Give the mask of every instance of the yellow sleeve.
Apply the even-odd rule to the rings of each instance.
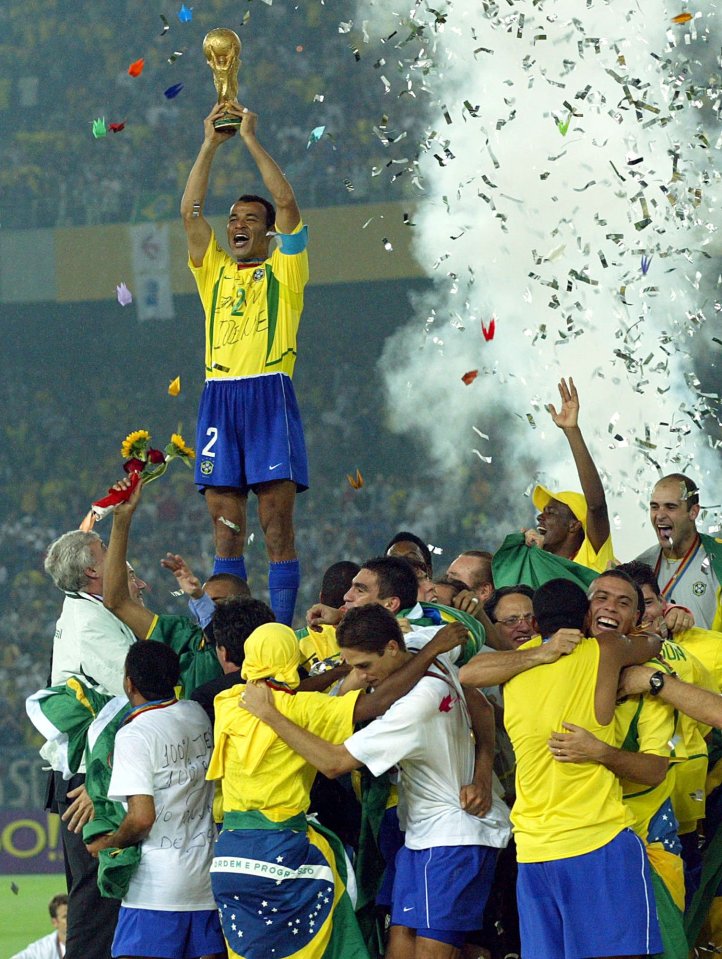
[[[310,732],[334,744],[342,743],[351,736],[354,730],[353,717],[356,701],[362,690],[354,690],[341,697],[330,696],[325,693],[298,693],[294,696],[276,698],[275,704],[289,719]]]
[[[673,738],[675,734],[675,711],[671,706],[655,698],[647,696],[644,701],[638,720],[638,730],[639,752],[666,757],[671,755],[673,748]]]

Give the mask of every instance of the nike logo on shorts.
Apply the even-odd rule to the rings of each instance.
[[[411,911],[416,907],[403,907],[402,911],[405,913],[406,912]]]
[[[283,464],[279,462],[277,464],[269,466],[269,471],[272,471],[276,469],[282,465]]]

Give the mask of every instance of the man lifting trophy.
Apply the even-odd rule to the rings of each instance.
[[[181,200],[181,213],[188,243],[189,261],[206,317],[205,382],[197,425],[198,440],[195,481],[206,501],[214,528],[215,551],[214,572],[230,572],[247,580],[244,558],[247,500],[251,490],[257,496],[259,520],[268,552],[270,602],[278,620],[290,625],[300,580],[294,540],[293,513],[296,493],[308,488],[308,473],[303,430],[291,379],[295,363],[297,334],[308,276],[307,235],[293,191],[278,165],[259,142],[256,133],[258,116],[237,100],[240,41],[235,32],[221,27],[207,34],[202,48],[214,75],[218,101],[204,121],[204,138]],[[244,192],[230,207],[225,236],[231,255],[222,247],[204,213],[212,162],[220,145],[233,138],[236,130],[258,171],[269,197]]]

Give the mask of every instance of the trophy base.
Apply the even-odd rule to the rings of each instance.
[[[225,114],[215,120],[213,125],[216,130],[224,132],[235,132],[241,126],[241,118],[232,114]]]

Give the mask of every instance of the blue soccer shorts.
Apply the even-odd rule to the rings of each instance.
[[[518,863],[517,897],[523,959],[589,959],[593,957],[649,955],[662,952],[650,867],[644,845],[632,830],[626,828],[610,842],[598,849],[584,855],[538,863]]]
[[[300,492],[308,488],[308,467],[302,423],[291,379],[287,375],[278,373],[238,379],[210,380],[206,382],[200,403],[196,439],[195,482],[202,493],[208,487],[229,487],[246,492],[261,483],[278,480],[292,480]]]

